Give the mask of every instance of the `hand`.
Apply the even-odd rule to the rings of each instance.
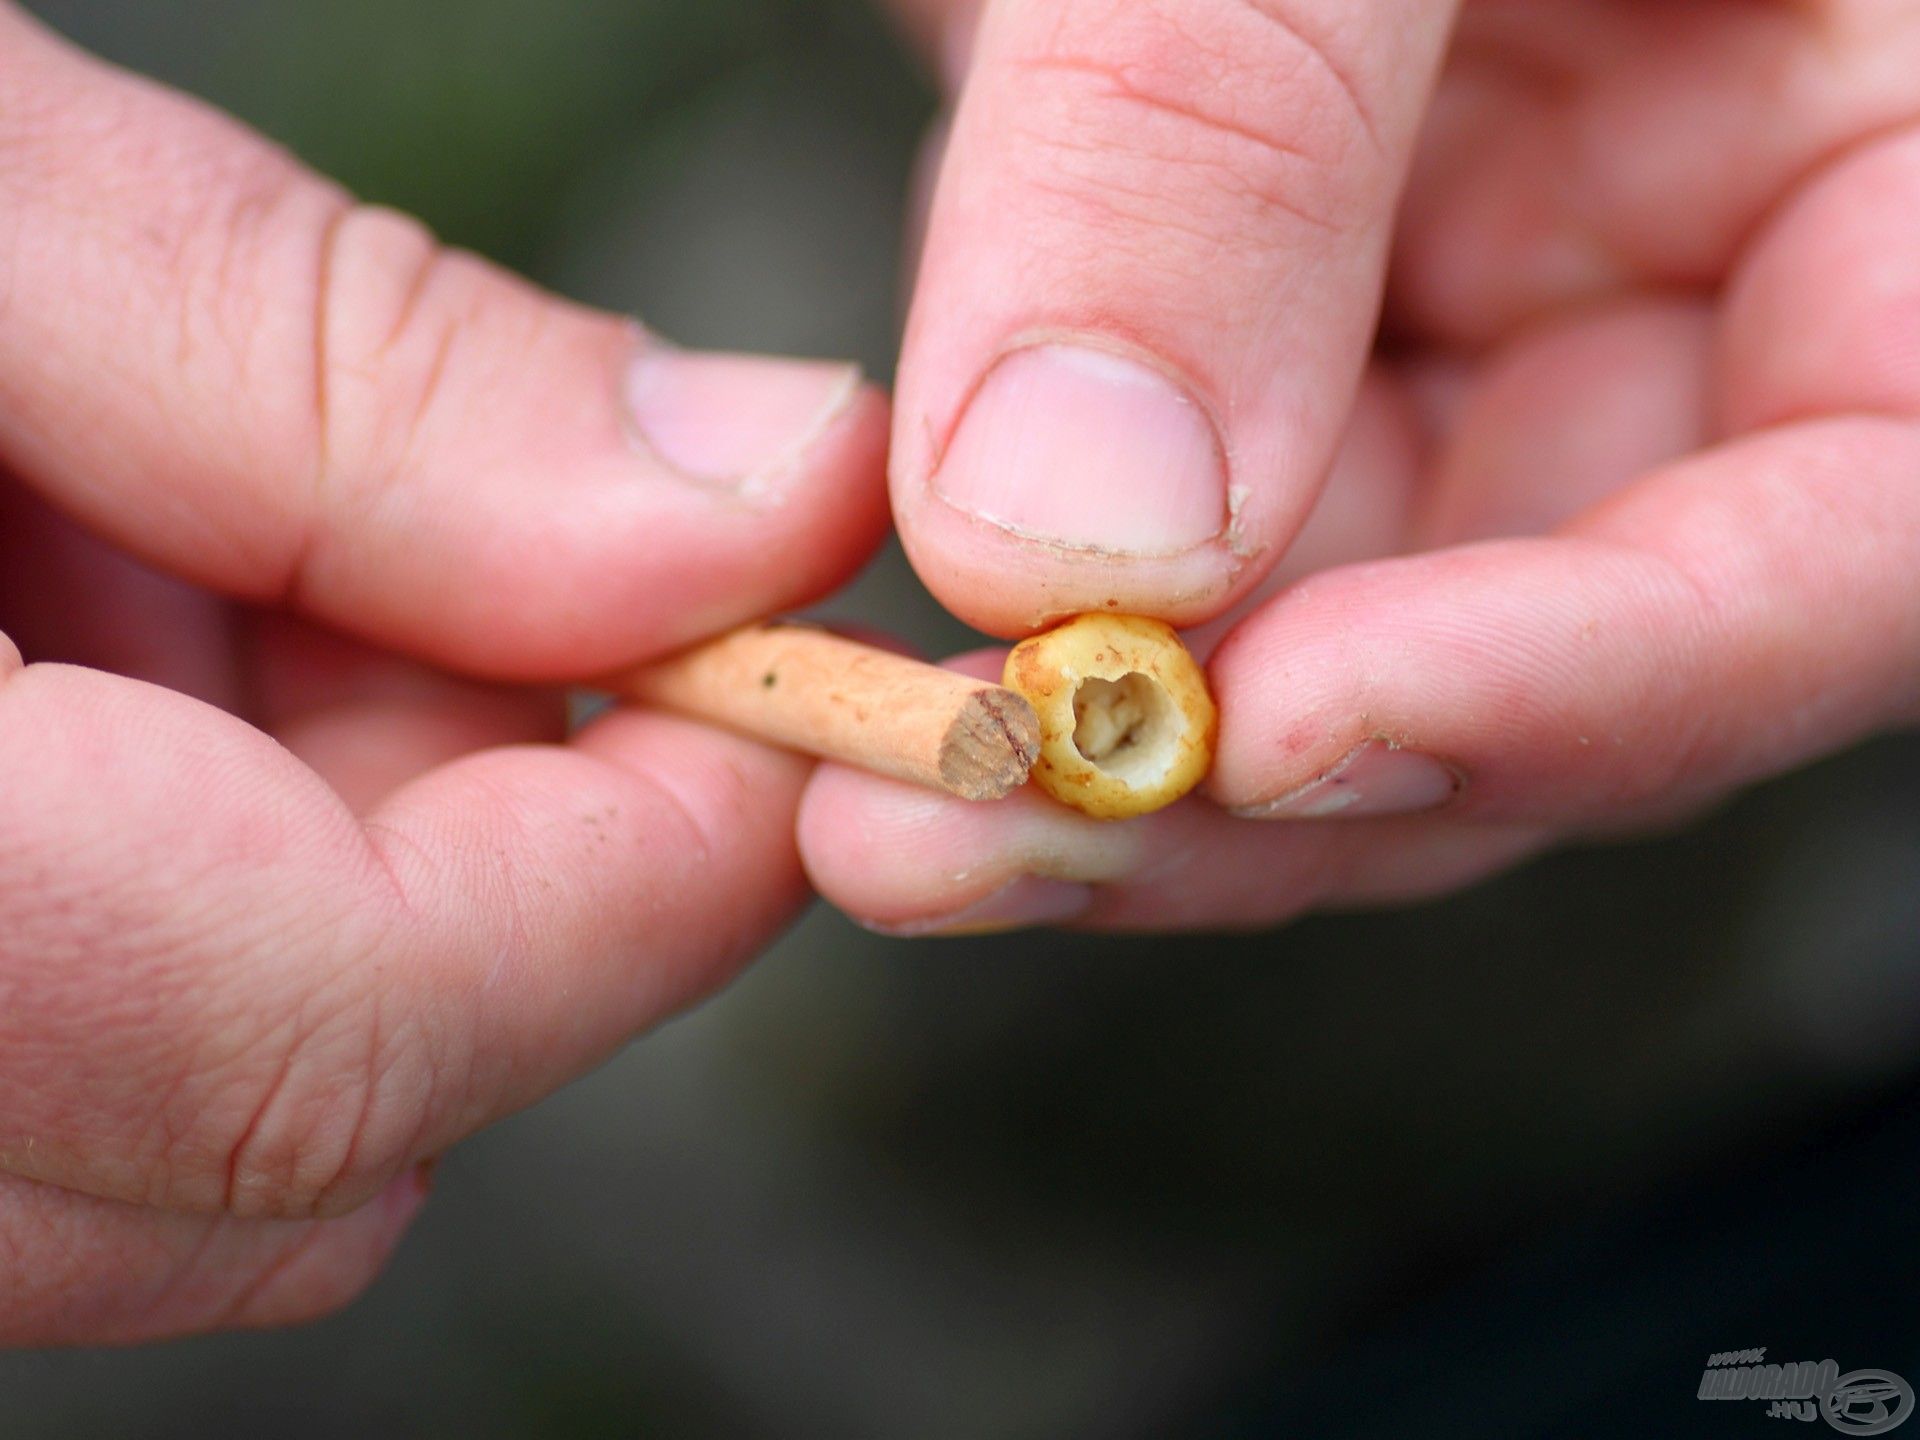
[[[1111,927],[1260,926],[1310,908],[1421,897],[1465,883],[1559,837],[1654,823],[1920,712],[1920,5],[1894,0],[1775,3],[1491,0],[1455,9],[1432,0],[1356,6],[1341,0],[991,0],[979,13],[933,0],[915,7],[964,78],[932,207],[896,404],[894,510],[919,573],[959,616],[1003,636],[1103,606],[1205,623],[1223,730],[1211,797],[1127,826],[1096,825],[1033,799],[968,809],[829,768],[803,807],[803,849],[821,889],[859,918],[911,930],[1068,920]]]
[[[792,758],[661,717],[619,713],[566,742],[560,696],[454,679],[436,666],[521,682],[584,676],[819,594],[850,573],[884,530],[884,404],[850,369],[684,354],[437,246],[410,220],[359,206],[218,115],[85,59],[7,6],[0,19],[0,456],[0,821],[0,1344],[101,1343],[304,1318],[342,1302],[369,1280],[422,1200],[424,1162],[473,1128],[536,1099],[729,975],[789,917],[805,893],[791,834],[805,767]]]

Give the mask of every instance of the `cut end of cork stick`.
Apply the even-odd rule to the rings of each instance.
[[[1040,721],[1032,705],[1017,693],[998,687],[985,687],[967,698],[957,711],[939,746],[939,767],[943,788],[966,800],[997,800],[1024,786],[1041,749]]]

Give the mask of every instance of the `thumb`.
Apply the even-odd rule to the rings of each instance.
[[[999,634],[1024,633],[1063,613],[1112,607],[1192,623],[1216,615],[1257,582],[1305,519],[1333,454],[1371,343],[1396,204],[1416,132],[1457,5],[1449,0],[1034,0],[990,0],[978,18],[971,64],[939,182],[899,376],[892,495],[901,533],[923,580],[962,619]]]

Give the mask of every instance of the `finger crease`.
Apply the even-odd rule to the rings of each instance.
[[[312,403],[315,426],[315,459],[307,512],[294,550],[287,563],[279,593],[282,605],[296,606],[317,549],[327,503],[332,459],[331,324],[337,255],[342,233],[353,212],[352,202],[339,202],[328,216],[317,240],[312,320]]]
[[[1087,75],[1107,82],[1109,98],[1125,100],[1168,114],[1220,133],[1242,138],[1271,154],[1295,160],[1312,160],[1308,152],[1284,142],[1258,128],[1145,89],[1107,65],[1068,56],[1048,56],[1026,62],[1024,68],[1040,71]]]
[[[1354,115],[1377,155],[1386,154],[1380,127],[1355,78],[1333,59],[1328,46],[1309,37],[1273,0],[1237,0],[1241,6],[1279,30],[1313,59],[1343,93]]]
[[[291,1076],[299,1049],[299,1018],[296,1014],[291,1027],[294,1031],[262,1099],[251,1115],[244,1129],[228,1155],[224,1208],[230,1213],[238,1214],[241,1169],[247,1161],[247,1153],[261,1130],[267,1116]]]

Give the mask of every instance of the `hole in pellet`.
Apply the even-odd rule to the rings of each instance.
[[[1104,772],[1136,787],[1154,782],[1166,773],[1176,756],[1185,721],[1166,689],[1145,675],[1135,672],[1116,680],[1090,679],[1083,681],[1074,694],[1075,747],[1084,758]]]

